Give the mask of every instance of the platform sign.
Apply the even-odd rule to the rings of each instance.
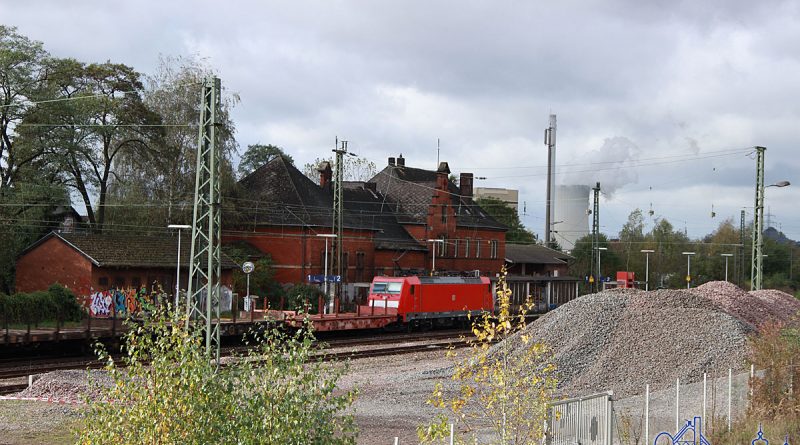
[[[322,283],[326,281],[338,283],[341,282],[341,275],[334,275],[314,274],[310,274],[306,276],[309,283]]]

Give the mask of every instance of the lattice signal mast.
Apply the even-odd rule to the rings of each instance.
[[[756,187],[754,211],[753,234],[752,256],[751,267],[751,290],[760,290],[762,287],[763,263],[763,230],[764,192],[765,188],[764,183],[764,159],[766,147],[755,147],[757,159],[756,178]]]
[[[340,275],[343,279],[334,283],[334,296],[341,298],[341,282],[346,282],[346,277],[342,276],[343,270],[343,251],[342,247],[343,237],[343,190],[344,164],[343,160],[345,154],[353,155],[347,152],[348,141],[343,140],[339,142],[337,137],[335,148],[332,151],[336,153],[335,166],[335,173],[333,211],[332,232],[337,235],[333,243],[333,250],[332,255],[333,263],[332,270],[336,271],[336,275]],[[345,274],[347,269],[344,269]]]
[[[596,182],[596,187],[592,188],[594,201],[593,203],[592,245],[592,270],[597,270],[594,274],[595,286],[595,291],[598,292],[601,290],[600,279],[601,275],[600,268],[600,248],[599,231],[599,203],[600,183]]]
[[[202,89],[200,123],[196,168],[196,177],[191,252],[189,267],[189,277],[186,306],[187,313],[187,326],[193,322],[204,327],[206,354],[219,361],[220,351],[220,332],[219,328],[220,310],[220,286],[221,266],[220,241],[221,233],[220,216],[221,206],[220,183],[221,159],[220,150],[216,142],[216,127],[219,123],[218,111],[220,99],[221,83],[219,78],[213,77],[205,80]]]

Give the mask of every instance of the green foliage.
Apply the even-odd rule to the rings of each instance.
[[[769,324],[760,326],[760,335],[751,339],[751,362],[755,364],[760,375],[751,381],[752,395],[746,416],[735,421],[730,432],[726,428],[714,429],[709,437],[712,443],[736,445],[751,442],[759,428],[763,428],[764,435],[770,442],[781,443],[784,437],[796,438],[800,433],[800,400],[796,388],[797,383],[800,379],[800,368],[797,363],[800,359],[800,331],[778,324]]]
[[[319,300],[324,294],[318,286],[309,284],[301,283],[293,286],[287,291],[286,300],[287,308],[291,310],[301,310],[310,313],[317,313]]]
[[[245,177],[260,167],[270,162],[279,156],[282,156],[292,164],[294,163],[292,157],[285,153],[282,148],[269,144],[267,145],[259,144],[248,145],[247,149],[242,157],[238,167],[238,173],[240,178]]]
[[[525,314],[531,307],[530,300],[517,315],[511,314],[511,293],[505,280],[505,268],[498,283],[497,299],[498,311],[496,316],[486,313],[475,321],[472,328],[475,339],[468,340],[469,347],[462,349],[451,349],[447,354],[454,362],[451,384],[447,387],[438,382],[427,404],[444,411],[432,421],[418,427],[417,432],[421,443],[440,443],[449,435],[448,420],[454,423],[456,444],[476,443],[490,437],[491,443],[507,445],[539,443],[543,437],[547,406],[556,387],[555,368],[549,360],[550,354],[544,344],[534,342],[525,329]],[[492,346],[497,341],[500,345]]]
[[[107,353],[99,353],[114,383],[104,394],[102,401],[88,401],[78,443],[98,445],[151,444],[219,444],[223,443],[264,444],[354,444],[357,432],[352,415],[348,410],[356,393],[336,391],[336,383],[347,368],[311,360],[312,356],[320,350],[307,326],[290,335],[275,328],[256,338],[255,348],[246,356],[234,359],[219,368],[207,358],[201,332],[173,322],[172,314],[158,312],[142,326],[135,326],[125,337],[124,370],[116,366]]]
[[[83,314],[83,310],[70,290],[54,283],[48,290],[29,293],[20,293],[10,296],[0,293],[0,322],[5,322],[5,316],[10,324],[27,324],[34,325],[46,321],[80,321]]]
[[[275,271],[273,266],[273,262],[270,256],[267,255],[254,261],[254,269],[250,276],[250,294],[261,297],[266,297],[272,307],[276,307],[280,304],[281,298],[285,296],[285,292],[280,283],[275,280]],[[247,286],[247,276],[240,268],[233,271],[233,286],[240,295],[246,296]],[[248,256],[236,248],[227,248],[226,253],[239,264],[249,260]]]
[[[533,243],[537,237],[521,223],[517,210],[505,202],[496,198],[488,197],[477,198],[476,202],[483,210],[499,222],[507,226],[509,229],[506,233],[506,243]]]
[[[144,88],[141,93],[144,105],[158,115],[165,126],[159,137],[148,141],[147,150],[127,151],[120,154],[109,187],[109,205],[108,224],[113,229],[117,227],[129,232],[139,227],[164,227],[169,224],[191,222],[195,177],[197,138],[197,125],[200,113],[200,99],[203,81],[216,73],[203,60],[191,57],[162,57],[155,73],[144,76]],[[231,110],[238,102],[238,96],[227,91],[224,82],[218,117],[220,123],[216,128],[217,143],[221,151],[221,194],[227,198],[236,195],[236,183],[231,158],[236,151],[235,126],[230,117]],[[142,211],[141,204],[154,202],[160,205],[147,207],[147,211]],[[226,198],[223,202],[223,212],[229,204]]]

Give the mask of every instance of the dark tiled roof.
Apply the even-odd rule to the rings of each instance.
[[[96,265],[104,267],[172,268],[176,267],[177,236],[138,236],[111,234],[97,234],[61,233],[51,232],[26,250],[28,251],[39,245],[48,239],[55,237],[60,239],[81,253]],[[190,235],[183,232],[181,244],[181,265],[188,265],[191,248]],[[240,267],[223,253],[222,258],[222,269],[232,269]]]
[[[506,244],[505,249],[505,257],[508,262],[518,264],[564,264],[573,257],[558,251],[536,244]]]
[[[246,198],[237,201],[236,210],[224,219],[229,225],[250,226],[272,225],[316,227],[330,229],[332,222],[333,192],[330,186],[320,187],[308,178],[286,159],[279,157],[261,167],[240,181],[241,188],[247,192]],[[416,242],[400,224],[397,216],[385,198],[363,182],[344,182],[343,187],[343,228],[375,231],[376,249],[426,250],[426,247]]]
[[[402,223],[410,223],[423,224],[427,222],[428,209],[436,188],[437,171],[433,171],[403,166],[387,166],[368,182],[376,183],[377,191],[387,196],[387,204],[395,210],[398,220]],[[484,211],[470,197],[462,197],[458,188],[452,182],[448,182],[448,189],[451,199],[451,203],[456,213],[456,225],[461,227],[495,229],[504,231],[508,228],[497,221]]]

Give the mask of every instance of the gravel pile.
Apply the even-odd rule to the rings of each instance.
[[[737,318],[752,327],[756,327],[764,321],[774,317],[774,312],[765,301],[753,298],[745,291],[733,284],[725,281],[712,281],[691,289],[690,292],[703,297],[709,300],[720,307],[723,311]]]
[[[789,294],[778,290],[766,289],[765,290],[751,291],[748,295],[755,297],[769,307],[772,315],[775,320],[783,322],[796,322],[800,316],[800,300]]]
[[[94,400],[101,398],[102,388],[113,386],[113,381],[105,372],[99,371],[71,370],[62,370],[39,375],[35,377],[31,386],[15,395],[20,397],[61,399],[71,401],[80,401],[87,397]]]
[[[676,377],[686,382],[701,379],[703,372],[715,369],[739,368],[743,365],[746,354],[746,338],[753,328],[724,311],[711,299],[685,290],[660,290],[648,292],[627,289],[602,292],[583,296],[564,305],[528,326],[527,331],[534,339],[548,344],[553,351],[553,360],[559,371],[559,394],[566,396],[574,396],[612,389],[619,398],[642,392],[647,383],[655,390],[674,384]],[[521,347],[517,339],[511,339],[515,347]]]

